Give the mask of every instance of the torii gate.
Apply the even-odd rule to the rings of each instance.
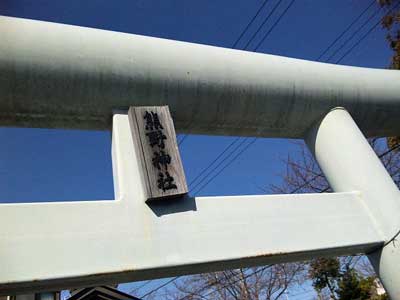
[[[0,204],[0,294],[20,293],[139,280],[254,265],[309,259],[313,257],[367,253],[391,298],[400,299],[400,245],[395,242],[400,230],[400,202],[399,191],[355,123],[368,136],[400,135],[400,71],[347,67],[107,31],[0,16],[0,125],[55,128],[112,129],[112,156],[115,192],[115,201],[14,204]],[[269,137],[305,138],[335,193],[329,194],[274,195],[223,197],[197,197],[165,204],[144,204],[143,187],[139,179],[140,166],[133,145],[126,110],[130,105],[156,105],[169,104],[178,132]]]

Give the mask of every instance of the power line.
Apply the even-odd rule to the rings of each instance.
[[[147,285],[151,282],[153,281],[151,280],[149,280],[147,281],[138,287],[135,288],[130,291],[129,294],[131,294],[131,295],[142,288]]]
[[[393,147],[389,149],[383,153],[377,156],[380,158],[382,158],[393,151],[399,148],[400,148],[400,144],[398,144]],[[257,274],[255,273],[260,272],[260,270],[251,273],[244,277],[244,278],[232,283],[233,284],[238,282],[251,276]],[[211,294],[217,291],[227,287],[227,286],[232,285],[230,284],[213,291],[209,293],[202,297],[206,297]],[[189,296],[193,295],[193,293],[180,298],[179,300],[186,300]],[[293,190],[288,194],[293,194],[299,190],[299,188],[296,188]],[[329,185],[328,187],[320,192],[321,193],[325,192],[330,189]],[[314,178],[314,180],[319,176],[323,176],[322,172],[321,174],[318,174],[312,178]],[[211,286],[209,284],[209,286],[202,289],[201,292]],[[302,293],[293,295],[291,296],[296,296],[304,293]],[[268,267],[271,267],[269,266],[265,266],[264,269]],[[305,293],[308,293],[312,291],[309,291]],[[358,261],[360,259],[359,257]]]
[[[275,11],[279,6],[283,0],[279,0],[272,9],[268,15],[261,24],[255,32],[248,41],[243,49],[244,50],[246,50],[251,43],[254,39],[256,36],[264,26],[266,23],[270,18]]]
[[[215,178],[221,173],[234,161],[255,142],[259,138],[255,138],[246,146],[216,174],[202,186],[198,189],[197,194],[203,189]],[[292,0],[270,29],[264,36],[260,42],[253,51],[255,51],[259,48],[264,41],[276,26],[287,12],[293,4],[295,0]],[[364,39],[380,24],[380,20],[363,36],[357,41],[355,45],[342,56],[336,63],[338,63],[345,57]],[[181,276],[176,276],[169,281],[147,293],[141,298],[143,298],[151,294],[174,281],[176,280]],[[246,45],[245,48],[249,45],[261,28],[266,22],[272,14],[270,13],[259,28]],[[377,14],[375,13],[351,36],[350,40]],[[398,144],[378,157],[381,158],[399,147],[400,147],[400,144]],[[256,271],[235,282],[238,282],[251,276],[255,274],[261,270]],[[217,161],[227,150],[226,148],[213,162]],[[282,0],[280,0],[274,8],[272,12],[278,7]],[[203,296],[205,297],[219,290],[215,290]],[[331,188],[327,186],[327,188],[321,191],[320,193],[325,192]],[[398,7],[400,3],[394,7],[389,11],[391,12]],[[243,35],[242,33],[234,45],[236,45]],[[263,9],[261,7],[254,18],[255,19],[259,13]],[[335,55],[339,51],[336,51],[333,56],[329,56],[328,60]],[[351,25],[357,21],[361,17],[359,16]],[[315,175],[312,181],[319,177]],[[225,288],[232,284],[229,284],[221,288]],[[185,137],[180,141],[180,145],[185,138]],[[291,192],[292,193],[296,192],[298,189]],[[347,39],[346,42],[341,46],[343,46],[347,43]],[[266,1],[261,5],[264,6]],[[185,298],[181,298],[180,300],[187,299]],[[255,20],[253,20],[248,24],[250,24]],[[221,162],[223,162],[228,158],[226,158]],[[245,28],[247,29],[250,25]],[[365,13],[363,11],[362,15]],[[341,35],[340,37],[336,39],[340,39]],[[230,147],[231,145],[227,146]]]
[[[253,143],[254,143],[257,138],[256,138],[249,144],[236,156],[216,174],[200,188],[197,192],[199,192],[213,180],[217,176],[224,170],[241,154]],[[380,21],[376,25],[368,31],[359,41],[336,62],[337,63],[347,55],[374,29],[379,25]],[[320,176],[324,176],[322,174],[318,174],[310,180],[306,182],[300,187],[297,188],[290,193],[294,193],[308,184]],[[348,28],[351,28],[371,6],[375,2],[372,2],[356,19],[356,20],[352,22]],[[381,158],[398,148],[400,144],[399,144],[378,156]],[[273,26],[274,27],[279,21],[291,6],[294,1],[292,1],[289,5],[284,12]],[[271,29],[257,46],[255,50],[261,45],[264,40],[269,34],[271,31]],[[357,33],[368,23],[371,17],[355,32]],[[332,45],[343,36],[345,32],[341,34],[328,48],[328,51],[331,46]],[[328,191],[330,188],[329,186],[320,192],[322,193]],[[391,9],[391,11],[395,9],[398,5]],[[323,51],[323,53],[318,59],[324,54],[327,53]],[[355,36],[354,32],[351,38]],[[375,13],[373,16],[377,15]],[[348,42],[346,41],[344,45]],[[338,52],[336,51],[334,55]]]
[[[245,151],[253,144],[255,143],[258,138],[253,138],[252,141],[251,141],[238,153],[221,169],[212,177],[204,184],[198,189],[196,193],[198,194],[201,191],[213,180],[220,174],[229,166]],[[246,141],[247,139],[247,138],[243,140]],[[222,161],[224,162],[226,159]]]
[[[386,151],[379,155],[378,154],[378,158],[381,158],[392,152],[400,147],[400,144],[398,144],[394,146]]]
[[[199,178],[229,150],[232,145],[238,142],[240,138],[237,138],[220,153],[207,167],[202,170],[200,174],[196,176],[196,177],[189,185],[193,184]],[[283,0],[279,0],[268,15],[249,40],[243,49],[246,49],[253,40],[258,33],[266,23],[278,7]],[[232,152],[226,157],[204,177],[200,181],[192,190],[197,188],[207,177],[209,175],[213,172],[233,154],[247,139],[243,139],[245,140]],[[288,7],[284,11],[278,18],[278,19],[263,38],[262,41],[264,41],[268,35],[269,35],[279,22],[295,0],[292,0]],[[268,0],[263,2],[263,3],[255,15],[246,27],[245,31],[247,30],[257,17]],[[244,31],[231,47],[234,48],[240,40],[244,34]],[[208,180],[206,184],[201,187],[197,192],[199,192],[212,181]],[[222,170],[226,169],[234,160],[231,160]],[[246,146],[245,150],[252,144],[256,141],[250,143],[250,145]],[[237,158],[244,151],[241,151],[240,154],[235,156]],[[218,175],[223,171],[221,171],[217,173],[217,177]],[[180,145],[183,141],[181,139]],[[211,177],[214,179],[216,176]],[[256,51],[257,49],[252,50]]]
[[[241,139],[238,137],[228,145],[212,162],[197,175],[189,184],[189,186],[196,182],[198,178],[206,172],[221,156],[229,150],[229,148],[239,141]]]
[[[225,169],[234,162],[237,157],[238,157],[252,145],[258,138],[254,138],[245,148],[240,151],[238,155],[237,155],[230,161],[216,174],[202,186],[197,190],[197,194],[202,190]],[[260,42],[253,51],[256,51],[275,28],[293,4],[294,4],[295,0],[291,0],[289,4],[274,23],[264,36]],[[275,11],[279,6],[283,0],[279,0],[268,15],[249,40],[244,49],[246,49],[261,29],[266,23]],[[193,188],[196,189],[199,185],[199,184],[205,180],[207,176],[211,174],[215,170],[230,157],[232,153],[227,157],[226,157],[210,172],[202,179],[200,183],[199,183]],[[218,157],[219,158],[227,151],[226,147]],[[215,159],[212,164],[207,167],[207,170],[214,162],[219,159]],[[246,138],[243,140],[245,141],[248,139]],[[235,150],[240,147],[236,147]],[[240,145],[244,144],[242,142]]]
[[[336,61],[336,64],[340,62],[362,42],[368,35],[372,33],[374,29],[376,29],[380,23],[381,25],[381,20],[379,20],[379,21],[375,23],[373,27],[369,28],[371,29],[365,33],[351,48]],[[400,6],[400,2],[392,8],[392,9],[389,10],[389,13],[393,12],[394,10]]]
[[[269,0],[265,0],[251,20],[247,25],[240,35],[234,43],[231,48],[235,48],[236,47],[238,43],[244,35],[246,31],[250,28],[251,25],[255,20],[258,16],[261,11],[265,6]]]
[[[231,160],[217,173],[202,186],[198,189],[197,193],[204,189],[207,185],[221,173],[257,140],[257,138],[255,138],[244,148]],[[264,36],[254,50],[255,51],[259,48],[264,41],[287,12],[293,4],[295,0],[292,0],[270,29]],[[380,20],[363,36],[354,44],[352,48],[345,53],[336,63],[337,64],[345,57],[380,24]],[[181,276],[176,276],[167,282],[142,296],[143,298],[153,293],[176,280]],[[213,162],[196,177],[194,181],[200,176],[230,148],[239,138],[238,138],[228,146]],[[223,288],[225,288],[231,285],[256,274],[259,270],[249,274],[242,279],[240,279],[233,283],[231,283],[219,289],[212,291],[204,296],[205,297]],[[252,22],[253,22],[268,0],[266,0],[246,28],[246,31]],[[324,175],[322,175],[312,177],[314,178],[300,187],[290,193],[294,193],[317,178]],[[381,158],[399,147],[400,147],[400,144],[385,152],[378,157]],[[376,14],[376,13],[366,21],[356,32],[357,34]],[[349,28],[370,8],[371,3],[367,8],[349,27]],[[188,135],[185,135],[178,144],[181,145]],[[244,34],[244,31],[242,33],[234,45],[234,47]],[[319,193],[327,192],[330,188],[330,187],[326,188]],[[389,11],[392,11],[400,5],[398,4]],[[271,12],[263,24],[263,26],[271,15]],[[344,33],[341,34],[335,41],[341,38]],[[328,58],[328,60],[338,52],[338,49],[333,55]],[[246,45],[245,48],[251,43],[251,39]],[[351,40],[355,36],[354,32],[350,39]],[[230,155],[221,162],[223,163]],[[280,2],[274,8],[278,7],[281,1]],[[261,28],[259,28],[256,33],[257,34]],[[347,43],[347,39],[343,46]],[[327,51],[328,51],[331,46],[329,46]],[[256,37],[254,34],[252,38]],[[180,299],[186,299],[185,297]],[[317,60],[322,56],[321,55]]]
[[[287,12],[292,6],[294,4],[295,0],[291,0],[291,1],[289,4],[281,14],[271,27],[270,29],[264,36],[255,48],[254,51],[257,51],[261,45],[262,45],[265,40],[273,30],[276,27]]]
[[[376,1],[372,1],[356,19],[337,37],[319,57],[317,60],[325,54],[346,32],[364,15],[375,2]],[[258,49],[273,30],[290,8],[294,3],[295,0],[292,0],[270,29],[264,36],[256,47],[253,51],[259,50]],[[329,57],[327,61],[328,61],[340,50],[361,30],[365,27],[365,25],[381,10],[377,10],[366,22],[354,32],[350,38],[345,41],[334,53],[334,54]],[[270,13],[249,40],[244,49],[249,45],[261,29],[266,23],[272,15],[274,11],[278,8],[282,0],[280,0],[275,5]],[[265,0],[259,9],[256,14],[248,24],[237,40],[235,42],[232,47],[236,46],[239,41],[259,14],[267,2]],[[338,63],[354,49],[373,29],[372,29],[363,37],[348,51],[335,63]],[[202,171],[202,175],[205,171],[205,170],[210,168],[212,164],[220,158],[228,149],[225,149],[209,166]],[[180,146],[187,137],[187,135],[180,140],[179,144]],[[380,24],[378,23],[375,27]],[[195,178],[197,179],[200,175]]]
[[[257,17],[263,8],[269,0],[265,0],[254,16],[235,42],[232,46],[232,48],[234,48],[243,36],[246,30],[247,30]],[[224,168],[214,176],[213,176],[211,180],[207,181],[206,184],[201,187],[198,191],[199,192],[206,186],[217,176],[224,170],[238,157],[250,146],[255,142],[257,138],[256,138],[248,144],[239,154],[235,156],[233,160],[231,160],[228,164],[223,167]],[[141,297],[143,298],[152,293],[153,293],[163,287],[179,278],[181,276],[177,276],[165,284],[160,286],[157,288],[148,293]],[[223,155],[232,146],[236,141],[234,141],[226,148],[222,152],[206,169],[207,169]],[[188,136],[188,134],[185,134],[180,140],[178,144],[180,147],[185,140]],[[263,23],[264,24],[265,24],[267,20],[272,14],[276,7],[277,8],[282,0],[280,0],[279,3],[274,8],[267,18]],[[223,163],[229,156],[222,161]],[[203,169],[202,173],[206,172]],[[237,138],[237,142],[238,140],[241,138]],[[259,27],[258,31],[261,29]],[[245,49],[248,46],[246,45]],[[195,181],[197,178],[196,176]]]
[[[295,0],[292,0],[270,29],[261,40],[254,50],[255,52],[259,48],[275,27],[287,12],[294,3]],[[365,27],[368,22],[380,12],[379,8],[375,13],[368,18],[366,22],[365,22],[352,34],[350,38],[346,40],[344,44],[336,51],[329,57],[327,61],[332,57],[342,48],[359,32]],[[380,20],[374,27],[367,32],[367,34],[362,37],[355,45],[340,58],[336,63],[337,64],[346,56],[369,34],[380,24]],[[352,22],[348,28],[351,28],[365,13],[376,1],[372,1],[364,11]],[[344,32],[330,45],[332,45],[343,36],[345,32]],[[328,187],[321,192],[327,192],[330,188]],[[306,182],[305,185],[309,184],[309,183],[319,176],[314,176],[316,177],[309,182]],[[219,171],[217,175],[212,178],[214,178],[219,175],[223,171]],[[393,11],[400,3],[390,10]],[[205,186],[200,188],[201,189],[196,192],[200,192]],[[245,151],[241,151],[242,154]],[[222,169],[224,170],[227,166]],[[279,1],[278,5],[281,3]],[[328,49],[332,46],[329,46],[328,48]],[[210,182],[209,181],[206,185]]]
[[[361,26],[356,29],[350,37],[346,39],[344,43],[335,50],[328,58],[325,62],[329,62],[332,58],[336,56],[336,54],[346,46],[359,32],[361,32],[368,23],[380,13],[381,9],[382,8],[378,8]],[[379,22],[377,23],[380,23],[380,19]],[[352,51],[352,50],[353,49],[349,50]]]
[[[238,155],[226,165],[216,174],[208,181],[197,191],[199,192],[210,182],[224,170],[229,166],[232,161],[233,161],[249,147],[253,143],[254,143],[257,138],[256,138],[241,151],[240,151]],[[364,36],[359,39],[360,40],[335,63],[338,63],[346,56],[369,34],[380,24],[380,21],[374,25]],[[400,143],[394,147],[390,149],[378,156],[379,158],[383,157],[400,147]],[[318,177],[324,174],[319,174],[314,176],[311,180],[305,183],[304,186],[299,187],[292,191],[291,194],[296,192],[300,189],[314,180]],[[362,13],[361,15],[357,17],[355,21],[352,22],[348,28],[351,28],[371,6],[374,3],[371,3]],[[284,12],[273,26],[275,26],[291,6],[293,4],[294,0],[293,0],[285,10]],[[356,32],[350,37],[352,38],[360,31],[371,18],[371,16]],[[332,45],[343,36],[347,29],[342,33],[328,48],[327,52],[331,46]],[[256,50],[270,33],[270,30],[255,49]],[[227,285],[219,289],[213,291],[205,295],[205,297],[223,288],[225,288],[229,285]],[[319,193],[327,192],[330,188],[329,186]],[[251,276],[257,272],[254,272],[247,275],[244,279]],[[398,4],[389,11],[392,11],[400,5]],[[185,300],[188,296],[182,298],[179,300]],[[325,54],[326,52],[323,53],[317,60]],[[243,279],[241,279],[236,282],[238,282]],[[377,15],[375,13],[373,16]],[[336,51],[334,55],[338,52]]]
[[[240,143],[221,161],[209,172],[193,187],[192,187],[191,191],[195,190],[196,188],[206,180],[209,175],[210,175],[215,171],[230,157],[246,142],[247,138],[243,139],[242,139],[241,143]],[[229,146],[225,148],[223,152],[219,155],[218,154],[218,158],[222,156],[222,154],[226,152],[230,147],[232,145],[241,139],[239,138],[238,138],[232,142]],[[212,165],[211,163],[207,168],[211,167]],[[214,164],[214,161],[218,161],[217,160],[216,158],[213,162]]]
[[[234,49],[237,45],[246,32],[250,27],[251,25],[256,19],[269,0],[264,0],[264,1],[250,21],[242,32],[232,45],[231,48]],[[188,134],[185,134],[179,142],[178,144],[179,146],[185,141],[188,136]]]
[[[366,22],[365,22],[352,34],[350,38],[345,41],[334,53],[334,54],[329,57],[328,60],[336,54],[340,50],[359,32],[364,28],[373,17],[375,17],[378,12],[380,12],[379,8],[375,13],[368,18]],[[268,36],[294,3],[294,0],[292,0],[286,8],[260,42],[253,51],[257,50]],[[380,21],[365,35],[348,51],[335,63],[338,63],[346,56],[366,37],[375,27],[379,25]],[[359,20],[372,5],[375,2],[371,2],[368,6],[348,27],[349,28]],[[211,178],[213,179],[217,176],[235,160],[232,160],[221,170],[214,176]],[[197,192],[198,193],[213,180],[209,180],[205,185],[200,188]],[[341,36],[343,36],[345,32],[335,39],[332,45],[334,44],[336,40],[339,40]],[[258,31],[254,34],[250,40],[253,39],[258,32],[261,28],[259,27]],[[279,1],[273,10],[278,7],[281,1]],[[321,191],[325,192],[329,190],[329,187]],[[248,147],[239,153],[242,154]],[[245,48],[250,44],[248,41]],[[271,16],[269,14],[266,19],[267,19]],[[266,23],[264,21],[261,27]],[[305,185],[309,184],[309,182],[306,182]],[[394,6],[391,11],[396,8]]]
[[[155,292],[171,283],[179,278],[180,278],[180,276],[176,276],[165,283],[156,288],[152,290],[140,297],[141,298],[143,298],[149,295],[154,293]]]
[[[179,142],[178,140],[178,146],[182,146],[181,145],[185,140],[188,136],[188,134],[185,134],[180,140]]]
[[[329,45],[316,59],[316,61],[319,61],[333,46],[338,41],[344,36],[346,32],[348,32],[369,9],[375,4],[376,4],[376,0],[372,0],[370,3],[357,18],[352,21],[349,26],[337,36]]]

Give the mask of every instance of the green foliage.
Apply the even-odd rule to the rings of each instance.
[[[342,274],[339,281],[337,293],[338,299],[343,300],[352,300],[356,299],[365,300],[370,299],[372,287],[367,282],[363,282],[363,287],[361,287],[361,281],[358,275],[354,269],[349,268]]]
[[[319,258],[313,260],[310,264],[309,277],[313,282],[313,287],[319,292],[325,289],[329,290],[331,299],[340,300],[389,300],[386,294],[384,295],[377,295],[375,281],[376,277],[372,276],[368,277],[364,277],[348,264],[343,266],[337,258]]]
[[[325,288],[328,288],[331,292],[332,296],[333,296],[337,281],[340,275],[340,261],[336,258],[320,258],[312,260],[310,264],[309,275],[313,282],[313,286],[316,290],[320,291]]]

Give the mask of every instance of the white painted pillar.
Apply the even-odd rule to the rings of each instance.
[[[400,194],[397,187],[379,159],[348,112],[343,108],[334,108],[324,118],[309,131],[306,139],[307,143],[314,155],[332,188],[336,192],[359,190],[362,194],[361,200],[371,215],[372,219],[386,242],[383,247],[369,256],[372,263],[391,299],[395,300],[400,299],[400,242],[396,243],[393,239],[397,235],[400,228]]]
[[[130,106],[168,105],[174,119],[175,128],[178,133],[295,138],[301,138],[312,123],[318,120],[331,108],[338,105],[344,106],[350,111],[360,127],[371,135],[380,134],[400,134],[400,97],[400,73],[396,70],[383,70],[343,66],[196,44],[47,22],[0,16],[0,106],[1,110],[0,125],[38,127],[91,129],[110,129],[113,109],[126,109]]]

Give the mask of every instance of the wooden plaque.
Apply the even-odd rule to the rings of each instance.
[[[142,175],[146,186],[147,194],[147,201],[184,195],[188,193],[188,189],[178,147],[172,118],[168,106],[153,106],[151,107],[130,107],[128,114],[132,134],[135,146],[141,156],[142,168]]]

